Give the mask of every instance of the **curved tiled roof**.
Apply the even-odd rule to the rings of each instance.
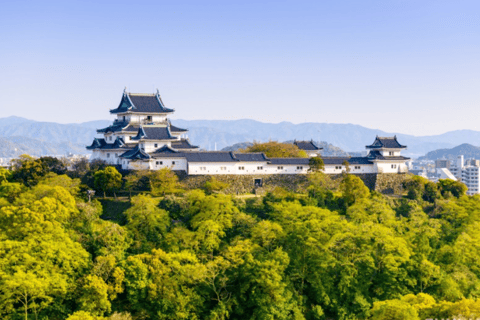
[[[399,160],[409,160],[410,158],[402,156],[383,156],[379,151],[373,150],[367,155],[367,158],[371,159],[372,161],[375,160],[390,160],[394,161]]]
[[[119,157],[132,160],[141,159],[149,159],[152,157],[137,145],[136,147],[132,149],[127,151],[121,155]]]
[[[296,141],[295,139],[294,143],[299,149],[303,150],[307,150],[311,151],[316,150],[320,150],[324,149],[322,147],[318,147],[313,141],[314,140],[308,141]]]
[[[126,148],[130,147],[126,145],[122,138],[118,137],[117,137],[113,144],[110,144],[106,143],[105,139],[101,139],[95,138],[91,146],[85,147],[90,150],[96,149],[100,149],[104,150],[109,149],[117,149]]]
[[[375,140],[371,145],[365,147],[368,148],[372,148],[376,149],[381,148],[394,148],[399,149],[406,148],[406,146],[402,145],[397,141],[397,137],[396,136],[392,137],[381,137],[377,136]]]
[[[97,130],[97,133],[118,132],[122,131],[125,132],[137,132],[139,128],[139,126],[134,126],[130,124],[127,122],[118,122],[120,123],[115,123],[106,128],[100,129]]]
[[[114,114],[117,113],[129,112],[140,113],[170,113],[175,111],[165,107],[158,92],[155,94],[137,94],[124,92],[122,99],[119,106],[115,109],[109,111]]]
[[[200,147],[192,145],[191,145],[189,141],[190,140],[184,139],[180,139],[182,140],[174,141],[171,144],[172,148],[177,149],[196,149]]]
[[[181,128],[180,128],[170,124],[170,130],[173,132],[186,132],[189,130]]]
[[[176,137],[172,136],[170,132],[168,127],[164,125],[148,125],[150,126],[145,126],[139,127],[137,134],[135,137],[131,138],[133,140],[141,140],[139,139],[148,140],[168,140],[177,139]]]

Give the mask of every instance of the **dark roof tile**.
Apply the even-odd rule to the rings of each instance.
[[[236,159],[240,160],[238,161],[253,162],[262,162],[269,161],[270,159],[266,157],[264,153],[235,153],[234,155]]]
[[[396,136],[392,137],[379,137],[377,136],[374,142],[370,145],[366,146],[366,148],[375,148],[373,149],[380,148],[398,148],[403,149],[401,148],[406,148],[406,146],[400,144],[397,140]]]
[[[294,143],[299,149],[304,150],[312,151],[316,150],[320,150],[324,149],[322,147],[318,147],[313,141],[296,141],[295,139]]]
[[[158,92],[155,94],[136,94],[124,92],[122,99],[119,105],[116,109],[110,110],[111,113],[133,112],[140,113],[170,113],[174,111],[173,109],[166,108],[163,103]]]

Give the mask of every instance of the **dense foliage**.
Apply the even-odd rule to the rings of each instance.
[[[305,158],[308,156],[304,150],[299,149],[296,145],[288,143],[281,143],[274,141],[268,141],[270,142],[260,143],[256,142],[251,146],[244,149],[239,150],[239,152],[263,152],[268,157],[288,158],[290,157],[301,158]]]
[[[202,190],[184,190],[168,171],[150,174],[140,172],[123,177],[123,186],[118,185],[118,173],[114,168],[87,164],[67,175],[55,173],[43,160],[24,158],[12,172],[0,169],[0,319],[87,320],[186,319],[415,319],[480,316],[480,196],[466,196],[462,184],[445,181],[436,184],[414,177],[404,184],[408,193],[403,197],[387,197],[368,190],[358,177],[347,174],[335,182],[320,172],[309,173],[309,185],[304,192],[294,193],[278,188],[262,197],[225,195],[221,193],[225,186],[211,178]],[[128,204],[115,221],[101,219],[106,213],[98,199],[88,202],[85,191],[96,186],[104,204],[103,193],[126,190],[126,195],[144,189],[145,193],[111,201]]]

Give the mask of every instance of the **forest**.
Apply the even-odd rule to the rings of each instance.
[[[22,155],[9,170],[0,168],[0,318],[10,320],[45,320],[244,319],[266,320],[281,319],[311,320],[320,319],[345,320],[349,319],[404,320],[480,317],[480,196],[467,196],[465,185],[446,179],[434,183],[417,176],[410,176],[404,183],[405,195],[388,196],[369,190],[359,178],[347,172],[335,180],[322,173],[320,167],[308,174],[308,184],[298,192],[276,188],[262,195],[233,195],[224,193],[225,183],[212,178],[200,189],[188,190],[169,168],[151,172],[121,172],[100,162],[79,161],[69,167],[58,159],[47,157],[36,159]]]

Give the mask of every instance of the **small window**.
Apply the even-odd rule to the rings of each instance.
[[[278,166],[277,169],[279,170],[283,170],[283,166]]]
[[[362,168],[360,166],[356,166],[355,165],[354,169],[358,170]]]
[[[297,166],[297,170],[302,170],[303,168],[303,166]]]
[[[394,152],[390,151],[389,154],[391,156],[395,155],[394,154]]]
[[[172,161],[172,165],[175,165],[175,161]]]
[[[263,170],[263,166],[259,166],[258,165],[257,170]]]
[[[342,166],[335,166],[335,169],[341,170],[342,168]]]
[[[163,161],[156,161],[156,165],[162,165],[163,163]]]
[[[155,143],[154,146],[156,149],[158,146],[158,144]]]
[[[396,164],[392,164],[391,167],[392,169],[396,169],[397,167],[397,165]]]
[[[243,166],[239,166],[239,170],[245,170],[245,167]]]
[[[151,122],[152,120],[152,116],[147,116],[146,119],[147,121]]]
[[[110,156],[110,153],[107,153],[107,158],[111,157]]]

